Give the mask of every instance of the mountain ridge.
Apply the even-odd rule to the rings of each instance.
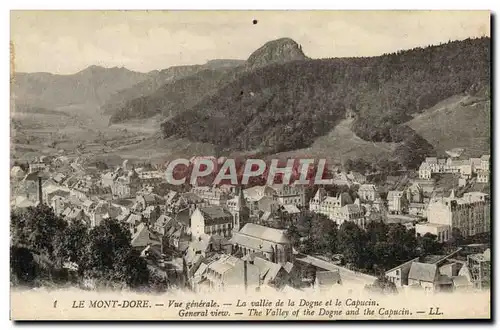
[[[185,111],[198,102],[216,92],[217,90],[243,74],[263,67],[282,64],[286,62],[309,59],[302,53],[301,46],[289,38],[280,38],[266,43],[253,52],[246,61],[236,60],[210,60],[203,66],[197,68],[194,73],[185,75],[171,81],[164,81],[164,85],[151,88],[148,93],[141,93],[140,84],[129,89],[128,95],[117,100],[114,106],[104,105],[105,113],[111,114],[110,124],[118,123],[133,119],[153,117],[158,114],[162,114],[166,117]],[[193,81],[194,86],[189,86],[189,81]],[[225,65],[221,65],[221,61],[225,61]],[[132,95],[138,96],[135,98],[129,97]],[[179,95],[184,95],[184,98],[179,98]],[[185,89],[191,91],[189,95]],[[213,70],[210,74],[208,70]]]
[[[477,38],[440,45],[414,49],[376,57],[308,60],[300,60],[263,67],[242,74],[236,79],[188,110],[163,123],[162,130],[165,137],[175,136],[205,143],[211,143],[229,151],[240,150],[258,150],[273,153],[304,148],[312,144],[315,138],[325,134],[349,114],[355,117],[352,127],[353,132],[363,140],[377,142],[393,142],[422,147],[412,160],[409,154],[407,159],[414,166],[422,154],[431,152],[429,143],[405,124],[415,114],[447,97],[466,92],[474,86],[475,94],[489,88],[490,74],[490,38]],[[404,153],[410,152],[410,148],[400,149]]]
[[[125,68],[107,68],[96,66],[91,66],[73,74],[64,75],[48,73],[23,73],[19,72],[15,73],[11,85],[11,92],[14,98],[24,104],[38,107],[49,108],[56,108],[76,104],[102,104],[113,93],[119,90],[133,85],[141,81],[146,78],[147,74],[132,71]]]

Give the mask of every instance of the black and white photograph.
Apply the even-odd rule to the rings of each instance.
[[[11,10],[10,15],[10,305],[11,320],[241,320],[245,321],[491,319],[492,181],[492,66],[491,13],[486,10],[315,10],[277,11],[75,10]]]

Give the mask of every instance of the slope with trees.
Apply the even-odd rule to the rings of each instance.
[[[56,282],[61,284],[70,283],[72,279],[66,266],[70,264],[75,265],[77,277],[76,284],[82,284],[84,280],[91,280],[99,287],[127,287],[135,289],[155,288],[159,290],[164,289],[167,284],[151,274],[144,259],[140,258],[137,251],[131,247],[130,232],[125,225],[115,220],[105,220],[99,225],[90,229],[83,223],[79,221],[73,221],[67,222],[55,214],[50,206],[43,205],[22,210],[13,210],[11,217],[11,282],[18,285],[35,286]]]
[[[301,60],[271,65],[242,74],[230,84],[226,84],[213,95],[203,98],[201,102],[161,125],[165,137],[175,136],[218,145],[229,150],[262,150],[272,152],[292,150],[311,145],[314,139],[329,132],[346,114],[347,109],[356,116],[351,129],[360,137],[369,141],[399,142],[408,146],[421,145],[426,149],[429,145],[415,133],[398,136],[391,132],[411,119],[414,115],[448,97],[462,93],[488,93],[490,77],[490,38],[480,38],[451,42],[437,46],[408,50],[376,57],[310,60]],[[417,160],[410,157],[405,162],[413,163]]]
[[[303,60],[307,58],[302,51],[301,46],[289,38],[282,38],[268,42],[251,54],[247,61],[229,60],[212,60],[201,66],[184,67],[194,72],[167,82],[152,93],[144,94],[143,85],[147,87],[149,83],[147,81],[119,94],[127,96],[121,100],[121,106],[114,107],[113,114],[110,120],[111,124],[138,118],[148,118],[159,114],[165,117],[176,115],[190,109],[196,104],[216,93],[219,89],[237,79],[247,72],[251,72],[258,68],[299,60]],[[135,94],[136,98],[128,97]],[[160,77],[165,76],[161,72]],[[168,73],[168,69],[163,71]]]

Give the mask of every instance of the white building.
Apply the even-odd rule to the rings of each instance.
[[[342,193],[336,196],[337,197],[328,196],[324,188],[320,187],[313,198],[310,200],[309,207],[310,211],[311,211],[325,215],[332,220],[341,217],[341,208],[348,204],[352,204],[352,200],[350,196],[346,193]]]
[[[416,223],[415,228],[416,234],[421,234],[419,235],[424,236],[427,232],[436,236],[438,241],[440,242],[444,242],[448,241],[451,237],[451,230],[450,226],[441,224],[427,223]]]
[[[480,183],[487,183],[489,182],[489,178],[490,174],[489,171],[485,171],[481,169],[477,171],[477,182]]]
[[[490,155],[483,155],[481,158],[481,169],[484,171],[489,171],[490,169]]]
[[[360,186],[358,190],[358,194],[359,198],[363,201],[375,201],[378,196],[376,187],[372,184],[364,184]]]
[[[229,211],[219,206],[211,205],[212,206],[198,207],[191,216],[191,232],[193,237],[196,238],[201,237],[203,234],[212,235],[216,234],[225,237],[231,237],[232,231],[234,227],[234,217]]]
[[[427,211],[427,215],[429,223],[446,225],[453,229],[455,228],[459,230],[463,236],[469,236],[490,231],[490,203],[487,194],[476,192],[466,193],[462,198],[456,198],[453,190],[449,198],[435,198],[430,201]]]
[[[282,184],[275,184],[270,187],[276,191],[277,199],[281,205],[291,204],[302,207],[306,205],[305,197],[306,193],[304,185],[298,185],[292,184],[288,185]]]
[[[420,167],[419,170],[419,178],[421,179],[425,179],[427,180],[431,178],[432,170],[430,165],[424,162],[423,162]]]
[[[285,234],[285,230],[281,230],[263,226],[251,223],[247,223],[240,231],[233,233],[233,236],[230,241],[235,251],[241,251],[244,256],[255,252],[263,254],[267,260],[279,264],[284,264],[292,261],[292,246],[290,241]]]
[[[388,207],[388,211],[392,214],[398,214],[402,213],[405,206],[402,202],[404,200],[403,197],[405,192],[403,191],[389,191],[387,195]]]

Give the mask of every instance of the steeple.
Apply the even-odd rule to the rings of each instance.
[[[243,192],[243,187],[239,186],[238,189],[237,206],[238,211],[241,211],[245,205],[245,200]]]

